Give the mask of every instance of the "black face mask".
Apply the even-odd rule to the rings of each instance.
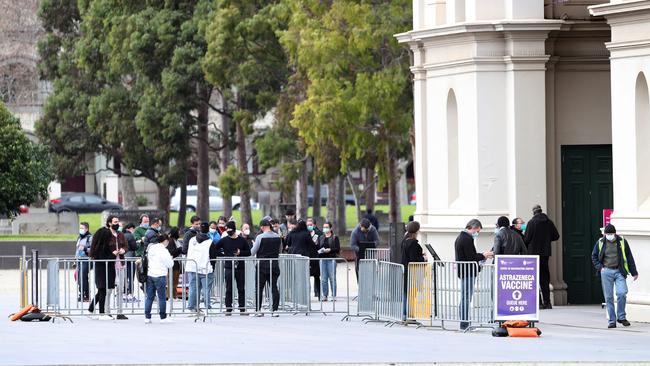
[[[118,231],[118,230],[120,226],[119,224],[112,224],[111,227],[114,231]]]
[[[234,235],[236,231],[237,230],[230,229],[228,231],[227,229],[227,234],[230,236]]]

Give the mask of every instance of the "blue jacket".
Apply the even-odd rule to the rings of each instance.
[[[630,275],[634,276],[638,275],[635,263],[629,244],[628,240],[616,235],[616,241],[618,252],[619,265],[618,268],[621,274],[625,277],[627,277],[628,273],[626,269],[626,265],[620,243],[622,238],[625,242],[625,258],[627,261],[627,266]],[[605,251],[599,248],[601,241],[604,245],[605,238],[603,237],[596,242],[592,252],[592,262],[599,273],[604,265],[603,263]]]

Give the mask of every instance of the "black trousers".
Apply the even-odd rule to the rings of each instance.
[[[97,288],[97,292],[95,298],[94,296],[94,300],[90,303],[88,311],[92,313],[94,310],[95,304],[97,304],[99,308],[99,313],[104,315],[105,311],[105,301],[107,292],[107,288]]]
[[[226,268],[225,271],[226,293],[225,297],[226,307],[228,312],[232,312],[233,292],[233,277],[236,282],[238,295],[238,303],[240,311],[245,311],[246,306],[245,289],[245,271],[242,265],[242,269],[238,268],[234,270],[231,268]]]
[[[258,280],[257,297],[256,310],[260,311],[263,300],[263,291],[266,284],[270,283],[271,290],[272,294],[272,311],[277,311],[279,306],[279,300],[280,296],[279,291],[277,284],[280,273],[279,269],[271,271],[262,269],[258,273]]]
[[[540,283],[542,298],[544,304],[551,304],[550,297],[550,279],[549,260],[550,256],[540,256]]]

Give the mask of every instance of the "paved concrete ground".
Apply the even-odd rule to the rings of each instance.
[[[30,323],[5,321],[0,323],[0,365],[118,364],[165,364],[266,363],[281,364],[304,363],[375,363],[379,364],[416,363],[474,363],[519,362],[523,364],[581,362],[608,364],[626,362],[636,365],[650,360],[650,324],[634,323],[628,328],[606,329],[605,313],[597,306],[574,306],[542,311],[542,338],[493,338],[487,328],[466,334],[453,331],[397,326],[389,328],[379,324],[365,324],[357,319],[341,323],[341,316],[305,315],[284,315],[279,318],[219,317],[205,323],[196,323],[190,317],[174,317],[174,324],[160,324],[156,318],[153,324],[144,325],[142,316],[131,316],[127,321],[100,321],[82,317],[75,318],[73,323]],[[13,284],[5,282],[14,275],[0,272],[0,312],[7,315],[17,310],[18,298]]]

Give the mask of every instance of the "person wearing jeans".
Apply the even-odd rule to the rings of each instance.
[[[340,242],[338,237],[333,234],[332,229],[332,225],[330,221],[323,223],[323,234],[318,239],[319,250],[318,248],[319,257],[321,261],[320,265],[321,273],[321,293],[323,301],[327,301],[329,294],[329,289],[331,286],[332,300],[334,301],[337,295],[336,272],[336,258],[338,257],[340,250]]]
[[[90,296],[89,287],[89,272],[90,264],[88,260],[88,253],[90,249],[92,241],[92,235],[89,231],[89,224],[86,222],[81,222],[79,228],[79,238],[77,239],[75,256],[77,260],[77,270],[78,301],[89,301]]]
[[[145,314],[145,323],[151,323],[151,313],[153,302],[156,295],[158,298],[158,306],[161,322],[171,322],[167,319],[166,308],[166,295],[167,275],[169,271],[173,266],[173,260],[166,247],[169,242],[169,238],[165,233],[158,236],[158,243],[150,245],[148,249],[148,275],[146,285]]]
[[[495,254],[491,251],[487,251],[483,253],[477,253],[474,241],[478,236],[482,228],[481,222],[476,219],[472,219],[467,224],[464,230],[460,232],[455,242],[455,258],[456,262],[464,262],[457,264],[458,270],[457,272],[461,287],[459,316],[460,324],[460,329],[464,331],[470,326],[469,311],[469,306],[472,298],[474,286],[474,281],[480,270],[479,262],[488,258],[492,258]]]
[[[209,227],[208,223],[201,223],[199,232],[189,240],[187,252],[187,260],[184,272],[188,273],[190,286],[189,293],[189,297],[188,310],[195,311],[199,310],[198,300],[203,288],[206,308],[209,308],[210,298],[210,290],[212,286],[213,277],[212,274],[213,268],[210,262],[210,249],[213,242],[209,236]]]
[[[608,224],[604,230],[604,236],[599,239],[593,249],[592,254],[592,261],[595,267],[600,273],[604,297],[607,305],[608,321],[608,328],[616,328],[617,322],[625,326],[630,326],[630,322],[626,318],[625,306],[626,304],[627,287],[626,280],[628,274],[632,275],[635,281],[638,279],[638,274],[633,256],[628,241],[624,238],[616,234],[616,229],[614,225]],[[616,294],[617,300],[616,309],[614,305],[614,289]]]

